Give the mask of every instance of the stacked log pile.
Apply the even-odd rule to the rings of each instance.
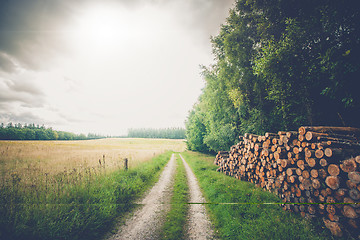
[[[267,133],[263,136],[248,134],[240,137],[240,142],[232,147],[229,152],[218,152],[214,162],[219,166],[218,170],[239,179],[249,181],[267,190],[275,192],[283,199],[283,209],[300,213],[305,218],[321,217],[325,225],[335,236],[342,236],[344,231],[356,237],[360,237],[360,142],[360,129],[344,127],[300,127],[298,131]]]

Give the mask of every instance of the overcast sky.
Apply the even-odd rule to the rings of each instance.
[[[204,82],[200,74],[200,65],[210,65],[213,61],[211,50],[210,36],[217,35],[221,24],[225,22],[229,9],[234,5],[232,0],[81,0],[0,0],[0,122],[27,123],[44,124],[57,130],[63,130],[78,133],[96,133],[112,135],[126,134],[127,128],[153,128],[182,127],[189,111],[200,95]]]

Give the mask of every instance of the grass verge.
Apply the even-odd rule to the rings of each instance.
[[[206,205],[215,226],[216,233],[220,239],[282,239],[286,240],[291,239],[335,239],[324,226],[321,221],[311,221],[301,218],[299,215],[283,211],[279,204],[261,204],[264,203],[279,203],[282,201],[276,195],[265,191],[248,182],[238,180],[215,171],[217,167],[213,164],[214,156],[191,152],[184,152],[182,154],[193,170],[203,191],[205,199],[210,203]]]
[[[131,209],[133,200],[141,196],[158,178],[161,171],[170,158],[172,152],[168,152],[153,158],[153,159],[127,171],[120,170],[111,173],[94,175],[90,172],[86,174],[77,173],[54,176],[51,180],[38,181],[37,186],[21,184],[20,180],[14,177],[8,185],[3,185],[0,194],[0,239],[9,240],[15,239],[19,240],[66,239],[98,239],[113,226],[114,219]]]
[[[169,239],[184,239],[185,233],[184,227],[186,224],[186,219],[188,211],[188,205],[187,203],[189,199],[189,191],[185,169],[181,159],[177,153],[176,157],[177,165],[176,173],[174,181],[175,181],[173,191],[173,195],[171,199],[171,208],[167,216],[162,230],[161,237],[162,240]]]

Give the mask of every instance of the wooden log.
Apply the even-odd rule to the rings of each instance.
[[[325,182],[328,187],[334,190],[338,189],[340,185],[340,181],[339,177],[335,176],[330,176],[326,177],[326,178]]]
[[[294,147],[293,150],[294,155],[295,154],[299,154],[300,151],[298,147]]]
[[[360,182],[360,174],[359,172],[355,172],[356,171],[352,172],[349,172],[348,175],[348,179],[355,184],[359,184]]]
[[[315,189],[319,189],[321,186],[321,181],[320,183],[319,179],[316,178],[312,180],[312,187]]]
[[[328,161],[325,159],[323,158],[319,160],[319,162],[320,166],[325,167],[328,165]]]
[[[348,188],[349,189],[357,188],[357,184],[350,180],[347,180],[346,183],[346,185]]]
[[[310,174],[312,178],[318,178],[319,174],[317,169],[311,169]]]
[[[335,215],[336,213],[336,209],[334,205],[332,204],[328,204],[326,207],[326,211],[330,214]]]
[[[286,137],[289,139],[297,138],[298,134],[298,132],[294,131],[290,131],[286,132]]]
[[[342,148],[348,148],[359,149],[360,147],[360,146],[359,142],[350,141],[348,140],[344,140],[329,138],[320,138],[316,139],[318,140],[317,146],[319,149],[323,149],[327,147]]]
[[[315,157],[319,159],[323,158],[324,154],[324,153],[322,149],[317,149],[315,152]]]
[[[328,175],[326,170],[324,169],[319,169],[318,172],[320,178],[325,179],[327,176]]]
[[[313,150],[311,150],[307,148],[305,148],[304,151],[305,153],[305,157],[308,158],[315,157],[315,151]]]
[[[296,170],[296,168],[287,168],[286,170],[286,174],[289,176],[294,175]]]
[[[353,135],[360,136],[360,130],[359,128],[347,127],[339,127],[321,126],[303,126],[299,128],[298,132],[303,135],[308,131],[323,133],[338,134],[349,135]]]
[[[309,171],[305,170],[303,172],[302,170],[302,175],[305,179],[309,179],[310,178],[310,174]]]
[[[348,189],[347,189],[341,188],[343,189],[338,189],[334,194],[334,196],[338,203],[339,202],[343,202],[344,197],[345,195],[348,191]]]
[[[305,133],[305,139],[308,141],[312,141],[326,138],[330,138],[346,140],[357,141],[357,139],[355,136],[351,135],[333,134],[335,133],[328,134],[330,133],[321,133],[309,131]]]
[[[350,188],[349,193],[350,198],[354,200],[355,201],[360,200],[360,193],[357,189],[353,188],[355,189],[351,189]]]
[[[338,176],[340,172],[340,168],[337,166],[339,165],[331,164],[329,165],[327,170],[330,176]]]
[[[341,237],[343,236],[342,225],[340,223],[327,220],[324,220],[324,222],[325,226],[329,229],[334,236]]]
[[[301,143],[302,142],[305,140],[305,136],[304,135],[300,135],[299,133],[298,138],[298,139]]]
[[[273,138],[278,137],[278,134],[274,133],[272,133],[266,132],[265,135],[266,138],[271,138],[269,137]]]
[[[353,219],[358,218],[359,216],[354,209],[355,208],[353,208],[349,205],[344,205],[343,208],[343,215],[348,218]]]
[[[302,170],[304,170],[307,165],[308,164],[305,164],[303,160],[298,160],[296,163],[299,169],[300,168]]]
[[[346,158],[356,153],[357,151],[353,149],[349,149],[335,148],[326,148],[324,152],[325,156],[330,158],[331,157],[337,157]]]
[[[309,166],[310,167],[312,168],[316,166],[316,160],[313,158],[307,158],[305,159],[307,163]]]
[[[304,187],[305,190],[310,190],[312,187],[312,183],[310,179],[308,178],[306,178],[302,183]]]
[[[281,162],[281,167],[284,168],[288,167],[288,166],[292,165],[292,161],[287,159],[282,159]]]
[[[342,163],[340,165],[341,170],[342,170],[347,173],[356,171],[357,167],[357,165],[354,159],[352,158],[353,159],[349,159],[342,161]]]

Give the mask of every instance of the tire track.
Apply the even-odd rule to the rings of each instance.
[[[172,153],[171,159],[165,167],[158,181],[146,196],[139,204],[144,205],[139,210],[135,211],[134,215],[129,219],[125,223],[115,235],[111,236],[108,240],[126,240],[159,239],[159,231],[161,228],[165,217],[170,208],[170,201],[172,194],[176,166],[175,155]]]
[[[202,194],[199,186],[196,177],[187,163],[180,153],[179,154],[182,160],[185,167],[186,173],[188,180],[189,189],[190,197],[190,202],[189,200],[190,205],[188,215],[188,221],[187,228],[188,238],[192,240],[192,239],[196,240],[215,239],[213,230],[212,229],[211,223],[207,214],[204,204],[200,204],[206,202]]]

